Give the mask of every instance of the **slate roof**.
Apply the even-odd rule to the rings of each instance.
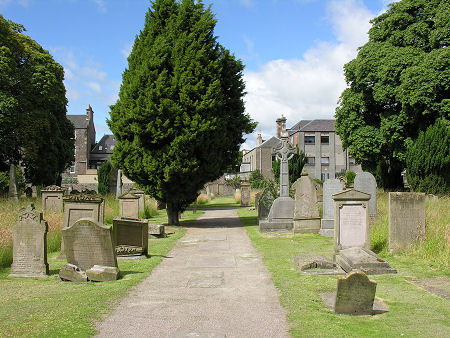
[[[291,135],[297,132],[297,131],[306,132],[335,132],[335,120],[331,119],[328,120],[324,119],[319,119],[315,120],[303,120],[299,122],[291,128],[289,134]],[[299,128],[294,130],[294,127]]]
[[[86,115],[66,115],[67,117],[72,123],[76,129],[88,128],[88,121]]]
[[[281,140],[276,137],[271,137],[271,138],[264,142],[259,146],[257,147],[266,148],[273,148],[277,146],[280,142],[280,141]]]
[[[114,135],[109,134],[105,134],[92,150],[91,153],[103,154],[106,153],[112,153],[113,147],[115,146],[117,142],[115,139]],[[101,149],[100,151],[100,147],[101,145]]]

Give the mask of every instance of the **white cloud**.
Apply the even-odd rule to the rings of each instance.
[[[129,43],[125,45],[124,45],[122,49],[120,50],[121,54],[126,58],[124,59],[127,59],[131,52],[132,51],[133,43]]]
[[[298,59],[287,60],[281,59],[271,61],[263,66],[259,71],[243,73],[247,94],[245,98],[246,111],[254,120],[260,122],[254,135],[248,135],[247,145],[253,144],[258,130],[262,133],[263,138],[266,139],[275,134],[275,120],[283,114],[287,119],[288,128],[303,119],[326,119],[333,118],[337,102],[346,85],[343,72],[343,66],[357,55],[357,47],[362,45],[368,40],[367,33],[370,27],[369,21],[374,15],[358,1],[354,0],[336,1],[329,1],[327,9],[327,17],[337,41],[333,43],[327,42],[318,42],[310,48]]]
[[[96,82],[90,82],[86,83],[86,86],[90,88],[97,94],[102,94],[102,92],[103,92],[100,84]]]
[[[24,8],[27,8],[32,4],[33,0],[19,0],[15,1],[11,0],[0,0],[0,9],[5,9],[10,5],[18,5]]]
[[[97,4],[98,8],[98,11],[101,13],[106,13],[106,11],[107,11],[105,2],[102,0],[92,0]]]
[[[252,0],[239,0],[239,1],[241,4],[242,5],[245,7],[249,8],[254,6],[254,1]]]

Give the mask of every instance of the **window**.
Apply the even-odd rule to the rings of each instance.
[[[103,149],[103,148],[100,144],[99,146],[99,151],[102,151]]]
[[[321,157],[321,164],[324,165],[329,165],[329,157]]]
[[[349,157],[349,164],[351,165],[355,165],[355,159],[351,157]]]
[[[329,136],[327,135],[322,135],[321,138],[321,144],[329,144]]]
[[[309,165],[314,165],[315,163],[315,157],[306,157],[306,164]]]
[[[304,143],[307,144],[314,144],[315,142],[315,136],[304,136]]]
[[[70,167],[70,173],[73,173],[71,174],[75,173],[75,164],[71,164],[73,165]]]

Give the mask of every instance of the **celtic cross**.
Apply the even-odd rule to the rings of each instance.
[[[277,157],[281,161],[280,170],[280,197],[289,197],[289,171],[288,162],[294,155],[297,151],[296,148],[293,148],[289,141],[288,131],[284,130],[281,133],[281,141],[277,147],[273,148],[273,153],[275,153]]]

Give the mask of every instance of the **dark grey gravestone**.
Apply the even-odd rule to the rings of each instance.
[[[356,315],[371,315],[373,312],[373,307],[377,283],[369,279],[363,271],[353,271],[346,276],[338,278],[336,299],[334,308],[336,313]]]
[[[117,255],[122,256],[148,255],[148,219],[138,219],[115,216],[113,220],[113,236]],[[125,247],[133,247],[138,250],[120,250]]]
[[[91,268],[95,265],[102,265],[106,266],[117,267],[117,260],[113,243],[113,238],[111,226],[106,226],[97,222],[92,219],[88,219],[82,218],[77,221],[71,226],[62,229],[65,246],[65,250],[68,263],[78,266],[81,270],[85,271]]]
[[[49,269],[47,261],[47,236],[48,226],[46,221],[44,221],[41,212],[36,211],[33,204],[29,204],[26,209],[22,209],[18,217],[18,221],[12,225],[13,239],[13,262],[11,266],[11,274],[7,277],[27,277],[29,278],[44,277],[49,274]]]
[[[334,209],[335,203],[332,197],[332,195],[336,194],[343,191],[343,183],[338,179],[327,179],[323,185],[323,217],[321,221],[321,228],[319,234],[325,237],[334,237]]]
[[[354,189],[368,194],[371,196],[369,200],[369,216],[375,216],[377,213],[377,205],[376,190],[377,186],[375,178],[371,173],[367,172],[361,172],[357,173],[354,181]]]
[[[258,200],[258,206],[257,210],[258,214],[258,221],[263,220],[267,218],[269,214],[271,206],[272,206],[274,199],[272,195],[268,189],[265,189],[260,196]]]

